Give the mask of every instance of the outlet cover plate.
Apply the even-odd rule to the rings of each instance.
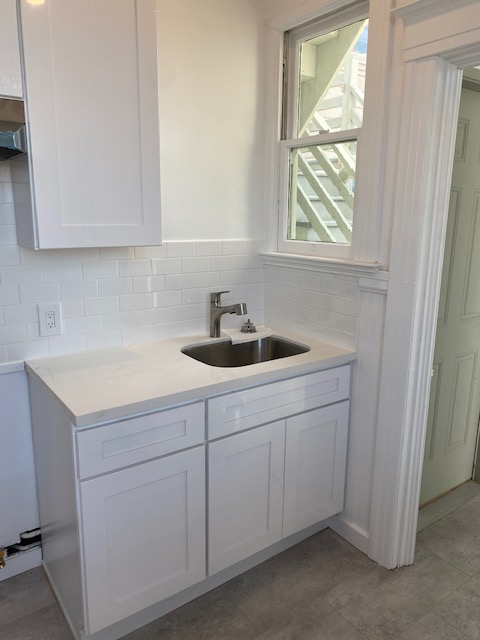
[[[38,314],[39,330],[40,336],[51,336],[60,335],[62,332],[62,327],[61,308],[60,303],[43,303],[37,305]]]

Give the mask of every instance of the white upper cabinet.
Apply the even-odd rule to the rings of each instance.
[[[11,163],[17,212],[17,235],[20,244],[36,248],[152,245],[161,243],[159,146],[155,0],[49,0],[40,4],[20,0],[20,23],[29,155]],[[25,164],[28,160],[32,210],[30,217]]]
[[[22,98],[23,94],[21,77],[19,47],[17,31],[16,0],[3,0],[0,4],[0,97]],[[0,121],[2,119],[0,109]]]

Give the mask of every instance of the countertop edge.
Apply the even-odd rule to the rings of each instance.
[[[68,359],[59,360],[54,358],[35,361],[26,361],[25,366],[28,373],[36,378],[48,392],[60,402],[68,414],[74,428],[83,428],[119,420],[124,420],[142,414],[149,413],[242,389],[275,382],[280,380],[348,364],[357,359],[355,350],[300,336],[296,333],[295,340],[313,344],[309,359],[298,356],[236,368],[227,369],[214,367],[192,360],[191,365],[195,383],[179,384],[177,388],[161,393],[162,385],[147,395],[137,400],[133,398],[113,403],[112,399],[101,408],[82,411],[71,398],[80,394],[81,388],[71,391],[75,384],[68,378]],[[89,370],[85,363],[89,358],[98,359],[98,367],[104,366],[100,358],[115,355],[115,350],[101,350],[92,354],[75,354],[69,357],[73,368],[77,366],[82,375],[89,376]],[[189,337],[152,343],[156,349],[172,350],[176,353],[180,343],[185,345],[205,340],[202,336]],[[133,353],[148,351],[148,345],[133,345],[122,350],[126,357]],[[123,378],[112,380],[111,385],[128,383],[129,379],[128,370]],[[152,371],[147,368],[152,362],[146,359],[146,382],[152,382]],[[95,371],[93,364],[91,375],[100,378],[102,371]],[[172,368],[181,361],[173,360],[171,364]],[[136,361],[137,376],[139,365]],[[116,375],[121,367],[117,366]]]

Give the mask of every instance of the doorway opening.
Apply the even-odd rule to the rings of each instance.
[[[430,396],[420,497],[420,507],[429,504],[460,486],[473,480],[480,481],[480,469],[477,463],[478,451],[480,404],[480,144],[480,68],[464,70],[459,113],[445,245]],[[472,491],[467,488],[455,494],[459,500],[464,493],[466,500]],[[452,505],[457,504],[451,496]]]

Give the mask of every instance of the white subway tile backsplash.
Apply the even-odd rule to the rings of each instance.
[[[81,263],[63,263],[59,265],[46,265],[44,268],[44,278],[45,282],[55,282],[76,281],[81,280],[83,276],[82,265]]]
[[[60,291],[60,285],[57,283],[37,283],[33,284],[19,284],[20,298],[21,302],[24,303],[59,302],[61,298]],[[86,297],[80,295],[78,297]]]
[[[0,181],[0,204],[2,205],[12,203],[13,201],[12,185],[11,182],[4,181]]]
[[[138,309],[150,309],[152,306],[152,293],[131,293],[120,297],[120,311],[135,311]]]
[[[87,350],[110,348],[121,346],[122,342],[122,335],[120,330],[114,330],[112,331],[105,331],[88,333],[86,337],[87,341]]]
[[[182,295],[180,290],[175,291],[173,290],[168,290],[161,292],[157,292],[153,294],[153,301],[154,307],[158,307],[175,306],[182,304]]]
[[[65,335],[75,335],[101,331],[103,328],[103,319],[101,315],[94,315],[88,316],[84,316],[71,318],[66,319],[64,323],[65,327]]]
[[[127,327],[133,327],[137,325],[137,311],[132,311],[130,312],[124,312],[112,313],[104,314],[103,318],[105,330],[112,330],[123,329]]]
[[[99,280],[98,285],[98,296],[103,296],[129,294],[133,293],[133,283],[132,278],[117,278],[113,279],[107,279]]]
[[[154,331],[153,327],[128,327],[122,330],[122,344],[128,345],[145,342],[150,342],[154,340]]]
[[[3,310],[4,324],[23,324],[37,321],[38,316],[37,309],[35,304],[25,304],[23,305],[15,305],[5,306]]]
[[[136,259],[151,258],[160,258],[167,257],[166,249],[166,245],[162,245],[160,246],[134,247],[134,255]]]
[[[337,313],[357,318],[358,314],[358,309],[359,305],[358,300],[354,299],[354,300],[346,298],[334,298],[332,310]]]
[[[48,347],[51,356],[55,356],[64,355],[81,351],[86,351],[87,342],[86,339],[86,334],[82,335],[58,336],[48,339]]]
[[[11,265],[16,265],[20,264],[20,251],[18,246],[0,246],[0,265],[4,266]]]
[[[210,291],[208,288],[198,289],[194,288],[192,289],[186,289],[182,290],[182,296],[181,300],[182,304],[190,304],[203,303],[208,304],[210,299]]]
[[[223,254],[223,242],[220,240],[212,240],[210,241],[207,240],[203,241],[195,241],[195,256],[219,256]]]
[[[210,260],[211,271],[224,271],[228,270],[229,271],[234,270],[236,265],[236,261],[235,256],[212,256]]]
[[[189,289],[193,287],[194,281],[194,273],[187,273],[185,274],[175,274],[165,275],[165,290],[181,290],[185,288]]]
[[[98,262],[100,259],[100,250],[97,248],[84,248],[82,249],[67,249],[61,250],[61,254],[62,262],[66,263],[71,262],[83,263],[84,262]]]
[[[140,309],[147,309],[152,307],[152,294],[148,293],[141,293],[139,294],[129,294],[120,296],[120,311],[125,312],[132,311]]]
[[[235,268],[240,269],[257,269],[262,267],[262,262],[260,256],[255,254],[249,254],[243,255],[235,256]]]
[[[186,257],[182,259],[182,273],[206,272],[211,270],[210,265],[210,257]]]
[[[136,293],[152,292],[161,291],[165,289],[165,276],[161,275],[156,275],[152,276],[139,276],[133,278],[133,292]]]
[[[220,272],[207,272],[201,273],[194,274],[194,287],[203,288],[207,288],[220,286]]]
[[[9,245],[16,244],[16,228],[14,224],[2,224],[0,227],[0,245]]]
[[[100,260],[129,260],[134,259],[135,255],[134,248],[132,247],[109,247],[105,248],[101,248],[99,251],[99,256]]]
[[[36,322],[30,322],[26,324],[27,336],[27,340],[30,341],[39,340],[40,338],[39,328],[38,321],[34,321]]]
[[[15,215],[14,208],[13,204],[0,204],[0,224],[8,224],[15,225]],[[0,188],[1,190],[1,183]]]
[[[44,339],[33,341],[27,341],[20,343],[12,343],[7,346],[7,351],[6,362],[13,362],[31,359],[42,358],[47,357],[52,354],[49,349],[48,340]]]
[[[15,361],[146,341],[208,332],[209,292],[227,288],[232,292],[225,296],[225,302],[246,301],[251,317],[257,322],[264,318],[263,295],[266,290],[264,270],[258,253],[262,243],[252,239],[172,241],[159,246],[70,249],[36,251],[17,246],[13,212],[10,172],[6,163],[0,166],[0,329],[0,362]],[[59,336],[38,337],[37,303],[61,302],[64,334]],[[347,312],[353,308],[348,301],[339,303],[339,310]],[[240,324],[243,318],[229,316],[225,323]]]
[[[22,324],[16,325],[6,325],[0,326],[0,344],[6,344],[25,341],[27,338],[27,334],[26,325]]]
[[[245,282],[248,283],[252,282],[251,283],[255,282],[256,283],[261,282],[264,276],[263,270],[261,269],[245,269],[244,273],[245,277]]]
[[[148,259],[136,259],[127,261],[123,260],[118,262],[118,274],[120,277],[139,276],[147,276],[151,274],[151,261]]]
[[[98,283],[96,280],[80,281],[73,282],[71,281],[60,284],[61,290],[61,299],[66,300],[83,299],[98,296]]]
[[[0,268],[0,277],[2,284],[6,285],[26,283],[38,283],[44,281],[44,271],[40,268],[32,266],[9,266]]]
[[[136,324],[139,326],[146,326],[163,324],[171,321],[170,315],[171,311],[171,307],[159,307],[142,310],[137,311]]]
[[[296,330],[307,335],[320,336],[342,346],[355,346],[356,342],[359,287],[354,278],[336,278],[332,276],[322,276],[317,273],[292,268],[288,269],[270,266],[266,270],[265,299],[265,320],[280,328]]]
[[[152,272],[154,275],[177,274],[182,273],[182,262],[181,258],[162,258],[152,260]]]
[[[101,297],[95,297],[84,300],[85,314],[90,315],[99,315],[111,313],[115,313],[120,311],[120,300],[119,296],[105,296]]]
[[[37,251],[23,247],[19,247],[21,263],[26,265],[30,264],[42,266],[49,264],[58,264],[62,262],[62,252],[58,250],[47,250]]]
[[[254,253],[258,253],[258,251],[255,251],[255,245],[254,241],[250,240],[223,240],[223,255],[232,255]]]
[[[165,323],[154,326],[154,340],[164,340],[174,338],[183,335],[183,326],[181,322],[165,322]]]
[[[250,298],[258,296],[258,285],[254,283],[250,284],[245,284],[235,285],[231,290],[234,302],[241,301],[245,301]]]
[[[83,263],[83,278],[87,280],[92,279],[99,279],[108,278],[110,279],[118,277],[118,261],[106,260],[104,261],[95,261]]]
[[[181,320],[188,320],[205,318],[205,315],[207,308],[205,304],[191,304],[187,305],[183,305],[177,309]]]
[[[62,300],[61,305],[61,313],[63,318],[67,318],[80,316],[85,314],[85,304],[89,301],[96,299],[94,298],[90,298],[85,300],[81,299],[66,300]]]
[[[181,334],[185,336],[192,336],[193,340],[195,335],[207,333],[209,329],[208,327],[208,323],[205,318],[199,318],[182,322],[182,327]]]
[[[230,287],[236,284],[241,284],[245,282],[245,275],[243,271],[231,270],[233,271],[220,271],[220,285]]]
[[[195,241],[174,241],[166,244],[167,252],[167,257],[171,258],[180,257],[186,257],[191,256],[192,258],[195,254]]]

